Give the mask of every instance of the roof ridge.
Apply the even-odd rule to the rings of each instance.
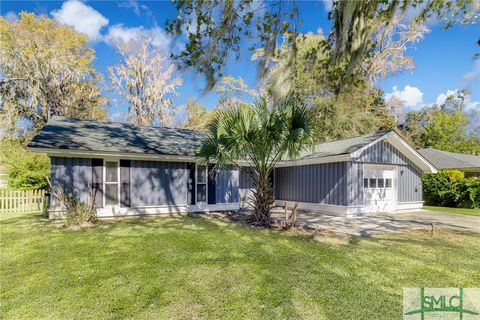
[[[330,140],[322,142],[317,144],[318,145],[326,143],[344,141],[346,140],[358,138],[365,137],[372,135],[376,135],[381,133],[385,133],[386,134],[395,130],[390,129],[388,130],[382,130],[374,132],[367,134],[359,135],[346,138],[339,139],[335,140]]]
[[[197,130],[167,126],[152,126],[137,124],[130,123],[126,122],[112,121],[111,120],[103,121],[87,119],[83,119],[72,117],[58,116],[56,115],[51,118],[52,121],[55,118],[59,119],[74,120],[84,122],[91,122],[101,124],[110,124],[128,126],[133,127],[137,127],[151,129],[168,129],[182,131],[186,131],[194,133],[201,133],[206,131],[204,130]],[[47,125],[49,121],[48,120]]]

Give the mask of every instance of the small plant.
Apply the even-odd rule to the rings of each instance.
[[[53,188],[48,177],[47,179],[48,183],[50,187],[50,191],[52,196],[56,198],[62,205],[66,211],[66,216],[67,224],[72,225],[83,225],[88,224],[95,223],[97,219],[96,214],[95,203],[96,189],[92,188],[89,196],[88,201],[82,202],[77,195],[73,193],[68,191],[63,187],[58,186]]]

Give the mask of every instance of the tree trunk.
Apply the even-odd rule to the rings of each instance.
[[[271,213],[271,209],[274,203],[273,190],[272,182],[269,178],[268,173],[259,173],[258,178],[255,182],[255,188],[253,194],[253,216],[256,222],[267,227],[269,227],[271,223],[270,218]]]

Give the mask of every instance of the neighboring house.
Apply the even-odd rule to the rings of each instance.
[[[0,165],[0,188],[6,188],[8,185],[8,171],[7,167]]]
[[[88,200],[92,187],[97,190],[95,204],[98,208],[98,216],[155,214],[177,212],[221,210],[238,210],[249,190],[249,180],[244,172],[232,167],[214,171],[212,165],[204,166],[195,155],[201,143],[203,132],[163,127],[157,128],[118,123],[105,123],[53,117],[33,139],[28,148],[33,151],[47,153],[51,159],[51,178],[53,186],[61,186],[74,191],[81,200]],[[421,178],[422,172],[436,172],[435,168],[393,131],[385,131],[358,137],[320,144],[312,152],[304,152],[295,160],[282,161],[274,171],[273,177],[276,201],[279,206],[287,202],[299,202],[299,208],[350,215],[371,212],[388,212],[405,209],[414,209],[423,207]],[[62,209],[56,201],[51,201],[50,217],[57,217]]]
[[[480,156],[470,155],[466,154],[449,152],[430,148],[418,150],[418,152],[439,170],[446,169],[454,169],[458,170],[463,171],[466,177],[470,177],[475,176],[480,177]]]

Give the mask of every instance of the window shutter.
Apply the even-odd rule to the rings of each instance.
[[[208,204],[216,204],[216,172],[214,172],[214,168],[213,164],[209,164],[208,167]]]
[[[92,166],[92,188],[96,189],[95,203],[95,207],[103,207],[103,159],[93,159],[91,160]]]
[[[195,170],[196,166],[195,163],[189,163],[187,164],[188,176],[188,191],[187,198],[188,204],[193,205],[195,204],[195,197],[196,187],[195,174],[196,174]]]
[[[131,161],[129,160],[120,160],[120,206],[123,207],[129,207],[131,206],[130,187],[130,173]]]

